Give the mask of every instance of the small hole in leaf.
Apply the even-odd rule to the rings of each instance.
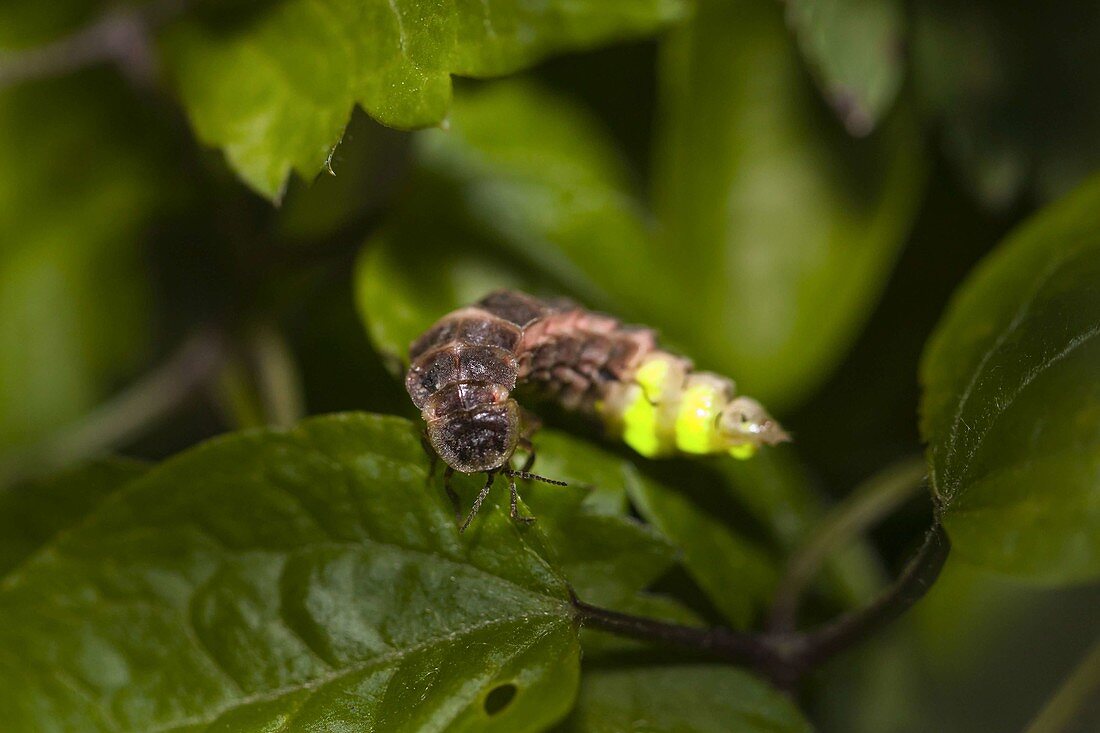
[[[507,683],[498,686],[489,692],[484,701],[484,707],[485,711],[489,716],[493,716],[501,712],[510,704],[517,694],[517,686],[511,683]]]

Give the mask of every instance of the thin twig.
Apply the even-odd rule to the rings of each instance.
[[[156,29],[181,14],[186,8],[189,0],[157,0],[142,7],[111,10],[90,24],[54,41],[41,46],[19,51],[0,53],[0,89],[27,81],[64,76],[86,67],[106,63],[114,63],[128,76],[140,82],[148,82],[155,74],[155,58],[151,36]]]
[[[225,360],[225,347],[220,336],[212,331],[201,331],[185,341],[167,361],[143,378],[75,423],[49,436],[42,441],[0,457],[0,487],[46,473],[110,450],[121,445],[185,404],[208,382]]]
[[[798,611],[805,591],[831,553],[861,534],[910,498],[922,487],[926,474],[926,464],[923,458],[917,457],[902,461],[877,474],[859,487],[823,519],[799,550],[789,559],[784,576],[778,585],[768,626],[772,631],[788,631],[796,627]]]
[[[926,593],[943,567],[951,544],[938,522],[927,533],[924,542],[895,583],[867,606],[810,632],[768,632],[753,634],[718,627],[704,628],[678,625],[609,610],[590,605],[574,597],[573,602],[577,618],[581,624],[631,638],[660,643],[709,654],[724,661],[751,668],[769,678],[781,688],[790,689],[811,669],[840,652],[854,646],[885,625],[901,615]]]
[[[1094,704],[1100,694],[1100,638],[1098,638],[1083,659],[1072,672],[1056,693],[1046,704],[1026,729],[1025,733],[1061,733],[1068,730],[1089,704]]]
[[[301,378],[293,355],[285,339],[274,325],[266,323],[256,328],[249,345],[255,365],[257,390],[265,412],[267,424],[280,427],[291,427],[305,416],[305,405],[301,387]]]

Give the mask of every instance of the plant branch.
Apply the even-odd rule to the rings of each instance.
[[[719,627],[706,628],[685,626],[631,615],[587,604],[574,596],[573,605],[579,620],[583,625],[626,637],[704,652],[731,663],[752,668],[770,673],[783,667],[785,663],[771,637],[741,632]]]
[[[926,474],[926,463],[922,457],[914,457],[895,464],[866,481],[824,518],[800,549],[789,558],[785,573],[778,586],[768,626],[772,631],[787,631],[796,627],[798,610],[806,589],[830,554],[864,532],[913,496],[923,485]]]
[[[27,81],[63,76],[89,66],[104,63],[115,63],[125,74],[138,81],[147,82],[154,76],[155,64],[151,35],[156,29],[181,14],[186,8],[189,0],[156,0],[142,7],[112,10],[88,25],[45,45],[15,52],[0,53],[0,89]]]
[[[865,607],[809,632],[782,631],[754,634],[717,627],[707,628],[684,626],[626,614],[590,605],[574,597],[573,604],[579,622],[584,625],[628,637],[702,652],[736,665],[749,667],[763,674],[784,689],[791,689],[805,673],[838,653],[854,646],[902,614],[924,595],[940,573],[951,545],[938,522],[927,533],[923,543],[897,580],[877,598]]]
[[[830,623],[802,635],[804,648],[801,655],[801,662],[808,668],[818,665],[834,655],[855,645],[899,617],[925,595],[940,574],[950,552],[950,540],[938,521],[927,531],[921,546],[907,564],[895,582],[865,607],[843,615]]]
[[[207,330],[197,333],[185,341],[167,361],[134,384],[78,421],[37,443],[0,457],[0,487],[46,473],[119,446],[187,402],[214,375],[225,359],[225,347],[218,333]]]

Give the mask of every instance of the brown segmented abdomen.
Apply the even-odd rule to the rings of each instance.
[[[549,396],[559,400],[566,409],[593,412],[610,384],[627,380],[644,358],[656,349],[656,339],[653,330],[625,326],[611,316],[574,308],[553,312],[525,328],[519,351],[519,381],[531,384]]]

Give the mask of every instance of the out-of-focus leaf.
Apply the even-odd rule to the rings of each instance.
[[[859,136],[868,134],[889,109],[899,90],[903,75],[904,10],[900,0],[786,0],[786,18],[798,40],[802,53],[814,70],[824,94],[851,134]]]
[[[356,107],[329,164],[332,173],[322,174],[311,182],[293,179],[275,219],[278,237],[297,243],[304,248],[315,248],[318,241],[337,233],[347,233],[349,238],[371,228],[370,222],[394,194],[394,188],[403,184],[407,170],[408,134],[382,127]]]
[[[667,239],[655,238],[653,223],[631,191],[630,176],[597,124],[571,103],[528,86],[509,83],[458,97],[448,130],[422,133],[415,144],[419,166],[458,188],[449,197],[498,245],[563,284],[590,307],[604,308],[628,320],[644,320],[705,366],[724,368],[749,386],[764,384],[764,399],[792,403],[811,377],[818,380],[822,359],[835,360],[885,278],[917,202],[923,171],[914,128],[905,116],[868,141],[856,142],[814,110],[813,92],[799,75],[798,63],[774,7],[750,7],[729,25],[750,22],[742,42],[707,51],[700,67],[720,69],[721,84],[755,77],[725,73],[731,63],[770,69],[782,84],[782,96],[738,88],[745,101],[716,111],[701,106],[715,103],[702,78],[676,79],[698,85],[698,99],[674,99],[661,189],[672,202],[666,208]],[[715,184],[728,179],[737,184],[744,216],[728,217],[726,188],[719,199]],[[729,124],[699,123],[699,129],[679,129],[720,113],[728,116]],[[745,104],[757,105],[760,114],[745,114]],[[714,136],[734,128],[724,143]],[[773,198],[759,199],[759,191],[774,192]],[[750,269],[733,269],[740,258]]]
[[[426,131],[417,136],[415,148],[420,166],[457,187],[454,194],[466,215],[505,251],[563,283],[589,307],[606,307],[621,317],[646,312],[647,296],[661,275],[646,257],[655,245],[646,212],[631,191],[629,174],[614,147],[596,121],[571,101],[528,84],[509,81],[457,97],[448,130]]]
[[[250,11],[245,17],[226,17],[225,13],[179,25],[165,39],[168,61],[200,139],[223,148],[229,161],[248,184],[271,199],[279,197],[292,170],[309,179],[319,172],[337,144],[355,103],[385,125],[408,129],[444,122],[451,99],[451,76],[491,77],[511,73],[549,54],[647,34],[682,15],[685,6],[678,0],[552,0],[534,5],[513,0],[476,4],[425,3],[408,0],[286,0]]]
[[[5,729],[18,733],[48,729],[133,731],[375,728],[396,731],[532,731],[544,729],[570,709],[579,676],[577,636],[565,584],[550,567],[526,546],[505,508],[492,499],[465,536],[459,535],[445,494],[431,486],[417,428],[405,420],[367,415],[342,415],[308,421],[290,432],[254,431],[216,440],[173,459],[130,484],[77,527],[57,537],[0,582],[0,703],[5,711]],[[485,707],[488,693],[509,684],[516,693],[501,710]]]
[[[746,628],[770,599],[779,574],[774,561],[761,547],[733,532],[718,519],[694,504],[686,495],[639,476],[635,475],[627,485],[629,493],[640,514],[673,540],[683,551],[683,563],[687,571],[735,628]]]
[[[790,699],[746,672],[728,667],[700,665],[671,665],[613,668],[593,668],[585,672],[576,709],[566,722],[554,730],[562,733],[704,733],[809,732],[811,728]]]
[[[724,460],[720,463],[723,489],[740,503],[756,521],[767,528],[770,539],[787,554],[798,550],[828,509],[792,446],[781,446],[761,453],[749,461]],[[872,548],[866,543],[857,542],[837,550],[822,564],[822,577],[816,588],[831,604],[841,608],[850,608],[866,602],[883,583],[882,571]]]
[[[1081,581],[1100,576],[1100,378],[1100,181],[1094,180],[1026,223],[981,264],[958,293],[930,341],[921,364],[923,393],[921,431],[929,445],[932,490],[956,552],[976,565],[1054,583]]]
[[[138,246],[144,229],[166,196],[156,157],[148,155],[148,143],[156,128],[146,106],[108,74],[90,73],[67,80],[13,88],[0,93],[0,314],[0,449],[33,439],[87,411],[140,356],[147,339],[149,311]]]
[[[908,661],[912,656],[913,635],[906,626],[881,635],[875,642],[831,661],[814,680],[811,690],[813,717],[823,730],[847,733],[910,733],[922,716],[917,696],[920,680],[916,669]],[[750,461],[722,461],[721,480],[716,482],[768,530],[770,539],[788,555],[799,549],[829,508],[805,466],[797,459],[796,444],[765,451]],[[881,563],[871,543],[857,540],[826,557],[817,580],[806,597],[807,607],[825,607],[831,615],[867,604],[887,583]]]
[[[1048,201],[1068,192],[1100,165],[1100,145],[1094,132],[1100,124],[1100,57],[1095,40],[1100,31],[1100,9],[1092,2],[1005,3],[994,0],[921,0],[914,5],[913,71],[916,89],[930,115],[942,122],[945,151],[958,164],[963,178],[986,205],[1005,207],[1026,191]]]
[[[540,284],[533,273],[525,274],[501,253],[489,250],[477,231],[464,224],[462,215],[454,210],[451,190],[427,189],[423,201],[401,212],[387,228],[368,242],[359,260],[355,275],[356,301],[361,318],[376,349],[386,357],[396,373],[407,360],[409,345],[434,322],[452,310],[471,303],[494,289],[504,287],[520,288],[535,293],[546,293],[547,283]],[[458,241],[475,242],[477,246],[471,249],[455,246]]]
[[[107,497],[124,485],[144,473],[145,466],[138,462],[116,459],[98,461],[45,479],[0,489],[0,576],[6,575],[17,565],[61,531],[76,524],[97,507]]]
[[[673,332],[701,364],[732,375],[743,389],[774,406],[793,405],[818,385],[844,353],[878,297],[911,224],[922,193],[926,167],[915,123],[904,107],[873,136],[856,141],[824,114],[798,63],[797,53],[783,26],[782,8],[770,0],[699,0],[693,22],[673,33],[663,54],[663,129],[658,146],[657,204],[666,242],[647,263],[663,275],[659,281],[641,283]]]
[[[1096,632],[1096,611],[1100,602],[1100,589],[1094,585],[1059,589],[1043,588],[976,567],[953,555],[927,596],[914,609],[911,618],[918,644],[908,660],[920,670],[925,681],[923,695],[924,727],[947,733],[968,733],[978,729],[1022,731],[1084,655]],[[1066,731],[1096,731],[1094,716],[1092,728],[1085,719],[1078,726],[1067,726]]]

